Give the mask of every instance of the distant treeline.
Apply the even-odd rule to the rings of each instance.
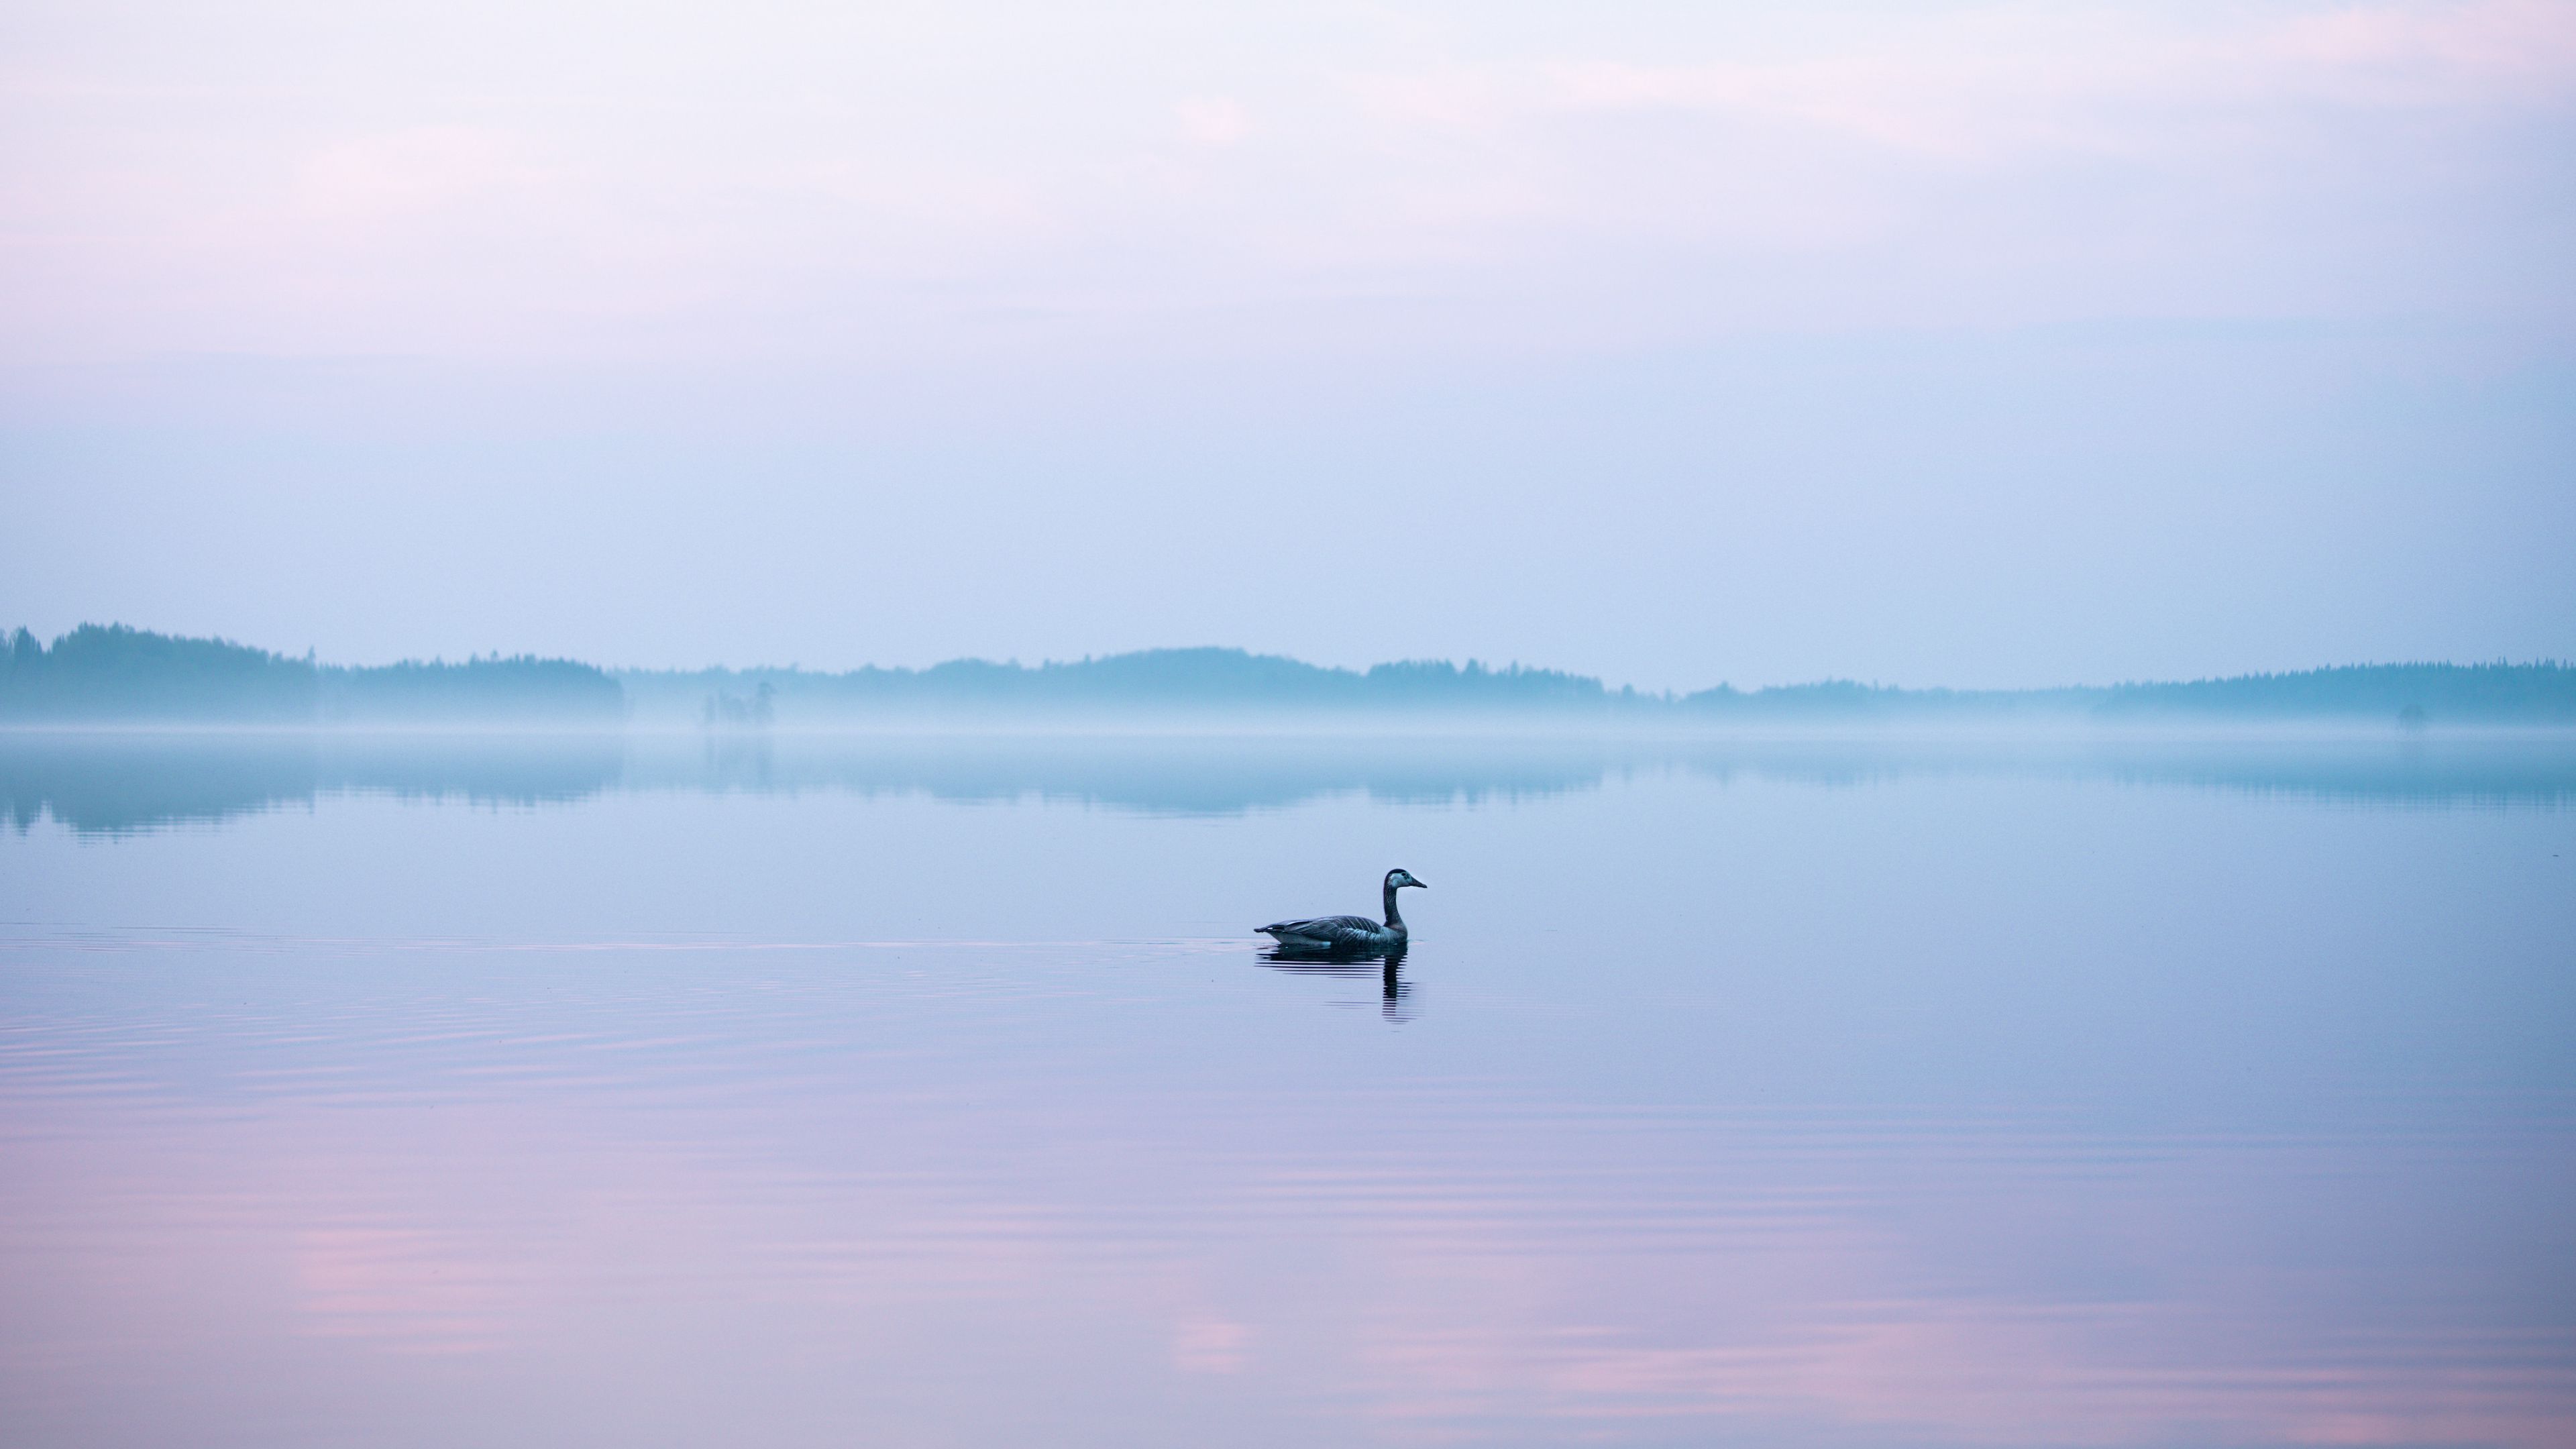
[[[920,670],[869,667],[838,674],[782,669],[620,672],[639,718],[672,718],[691,713],[713,718],[732,700],[762,700],[780,722],[919,716],[1068,718],[1141,713],[1168,715],[1387,712],[1592,712],[1650,697],[1608,689],[1598,680],[1549,670],[1431,662],[1383,663],[1362,673],[1220,647],[1158,650],[1035,666],[961,659]]]
[[[705,702],[759,696],[777,720],[788,724],[918,717],[1077,718],[1115,713],[1516,715],[1656,724],[2028,722],[2309,719],[2424,727],[2434,723],[2576,725],[2576,668],[2561,663],[2358,666],[2192,682],[2005,691],[1891,688],[1841,680],[1743,691],[1725,685],[1688,695],[1648,694],[1553,670],[1428,662],[1382,664],[1361,672],[1229,649],[1155,650],[1037,667],[962,660],[925,669],[628,671],[619,673],[638,718],[716,717]]]
[[[212,723],[281,725],[411,723],[616,723],[624,713],[624,693],[615,679],[589,664],[527,657],[355,667],[327,666],[217,639],[177,638],[119,626],[84,625],[45,646],[24,628],[17,630],[0,662],[0,720],[24,723],[61,722]]]
[[[2007,691],[1911,690],[1838,681],[1739,692],[1725,686],[1679,699],[1680,708],[1740,719],[1934,720],[1948,718],[2082,718],[2108,723],[2201,719],[2385,721],[2407,729],[2447,723],[2576,725],[2576,667],[2555,660],[2531,663],[2362,665],[2183,682]]]
[[[963,659],[925,669],[625,671],[614,676],[588,664],[523,657],[356,668],[330,666],[217,640],[175,638],[117,626],[86,625],[46,646],[19,629],[0,663],[0,720],[274,723],[531,722],[695,724],[732,730],[856,723],[1067,722],[1125,717],[1501,717],[1662,727],[1781,723],[2100,722],[2329,720],[2413,729],[2447,724],[2576,726],[2576,668],[2559,662],[2372,665],[2200,681],[2014,691],[1910,690],[1839,681],[1744,691],[1725,686],[1687,695],[1645,694],[1554,670],[1412,661],[1352,671],[1223,648],[1158,650],[1036,666]]]

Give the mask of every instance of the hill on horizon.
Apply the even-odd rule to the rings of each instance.
[[[524,656],[332,666],[218,639],[170,636],[121,625],[82,625],[46,646],[21,627],[0,655],[0,720],[17,723],[172,722],[289,725],[444,723],[616,724],[628,720],[737,726],[990,718],[1069,721],[1120,715],[1464,715],[1684,726],[1777,722],[1870,723],[1973,721],[2339,720],[2395,724],[2576,725],[2576,668],[2560,662],[2360,665],[2213,679],[2023,690],[1910,689],[1837,680],[1741,691],[1726,684],[1686,695],[1648,694],[1560,670],[1439,660],[1387,662],[1359,671],[1219,646],[1155,649],[1037,666],[963,658],[924,668],[612,670],[577,661]]]
[[[624,715],[624,691],[602,670],[572,661],[498,656],[456,663],[407,661],[387,666],[351,667],[324,665],[216,638],[180,638],[118,625],[84,624],[44,646],[25,628],[16,630],[0,660],[0,720],[21,723],[206,723],[291,725],[534,722],[616,723]]]

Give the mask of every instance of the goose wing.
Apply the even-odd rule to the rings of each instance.
[[[1376,921],[1363,916],[1343,915],[1273,923],[1257,929],[1282,941],[1292,939],[1334,946],[1351,946],[1371,944],[1387,935],[1387,927]]]

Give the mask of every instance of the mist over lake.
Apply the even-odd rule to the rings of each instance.
[[[712,3],[12,0],[0,41],[0,1449],[2565,1449],[2576,1444],[2576,63],[2576,0],[1595,1]]]
[[[2555,1445],[2576,1417],[2575,1168],[2575,751],[2562,739],[1640,742],[1422,736],[47,735],[0,735],[1,1273],[12,1286],[0,1409],[29,1443],[848,1442],[1134,1444],[2307,1442],[2329,1421],[2363,1442]],[[1248,928],[1285,910],[1369,910],[1377,874],[1400,862],[1432,885],[1406,902],[1416,939],[1397,963],[1269,961]]]

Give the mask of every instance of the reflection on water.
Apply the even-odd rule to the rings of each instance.
[[[1275,947],[1259,952],[1261,964],[1288,974],[1349,981],[1369,980],[1380,988],[1380,1016],[1390,1024],[1411,1021],[1417,1014],[1411,1001],[1413,986],[1402,975],[1406,952],[1402,947],[1390,952],[1314,952]]]
[[[82,832],[115,833],[224,818],[353,792],[510,805],[563,804],[611,790],[918,793],[943,801],[1061,800],[1156,813],[1224,815],[1350,792],[1404,804],[1481,804],[1592,789],[1637,771],[1687,770],[1721,780],[1750,777],[1849,787],[1924,775],[2033,775],[2207,787],[2371,803],[2562,806],[2576,801],[2576,734],[2321,739],[2076,737],[2016,742],[1890,738],[1615,740],[1534,737],[1118,736],[925,738],[846,735],[527,735],[316,733],[92,734],[0,731],[0,818],[21,831],[46,816]]]
[[[0,747],[14,831],[0,837],[0,1406],[10,1445],[652,1444],[2564,1445],[2576,1435],[2576,980],[2576,821],[2563,753],[2473,744],[1978,746],[1271,742],[685,743],[679,741],[13,740]],[[1398,858],[1438,881],[1397,960],[1302,960],[1264,951],[1251,925],[1348,892]]]
[[[573,802],[616,787],[624,776],[624,740],[614,735],[389,734],[284,732],[70,733],[0,730],[0,817],[21,831],[45,815],[80,832],[115,833],[227,818],[289,805],[310,807],[320,797],[355,792],[378,793],[402,799],[530,806]]]

